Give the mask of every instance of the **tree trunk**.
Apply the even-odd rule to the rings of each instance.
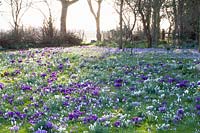
[[[62,4],[62,9],[61,16],[61,20],[60,31],[62,37],[63,35],[63,38],[66,34],[66,23],[67,13],[68,5],[65,5],[63,2]]]
[[[198,42],[199,48],[198,49],[200,54],[200,16],[198,16]],[[200,8],[198,8],[198,14],[200,14]],[[200,0],[199,3],[200,5]]]
[[[177,10],[177,5],[176,7],[177,3],[176,5],[176,0],[173,0],[172,5],[173,5],[173,9],[174,21],[174,25],[175,25],[173,33],[173,45],[176,46],[177,46],[177,41],[178,27],[178,23]]]
[[[154,47],[157,47],[158,45],[158,34],[157,29],[158,29],[157,16],[158,18],[157,14],[157,10],[155,9],[154,8],[153,15],[153,22],[152,31],[153,29],[152,33],[153,31],[152,36],[152,42]]]
[[[98,9],[96,15],[95,13],[92,5],[92,1],[91,0],[87,0],[90,10],[95,19],[96,23],[96,35],[97,41],[101,41],[101,37],[100,24],[100,20],[101,10],[101,6],[102,0],[95,1],[98,3]]]
[[[122,24],[123,18],[123,8],[124,0],[121,0],[120,3],[120,17],[119,15],[120,19],[120,23],[119,21],[120,28],[120,32],[119,43],[119,49],[122,49],[123,47],[123,32],[122,34],[123,30],[122,28],[123,26],[123,22]]]
[[[152,22],[153,26],[152,24],[152,42],[154,47],[157,47],[158,43],[158,34],[157,30],[158,26],[158,20],[157,22],[158,18],[158,12],[157,14],[158,10],[158,6],[157,8],[158,5],[157,0],[154,1],[153,10],[153,14],[152,18],[153,16]]]
[[[66,26],[67,16],[68,7],[73,4],[77,2],[79,0],[70,0],[72,1],[66,0],[60,0],[60,1],[62,5],[61,18],[60,29],[60,33],[63,38],[66,34],[66,28],[67,30]]]
[[[142,2],[143,1],[139,0],[138,7],[138,11],[141,17],[142,22],[144,30],[145,35],[147,40],[147,47],[150,48],[152,47],[152,42],[151,29],[150,25],[151,21],[151,12],[152,4],[152,0],[145,1],[148,3],[143,3],[143,4],[142,6]]]
[[[199,37],[198,41],[199,45],[199,54],[200,52],[200,31],[199,32]],[[200,24],[199,26],[200,28]],[[200,29],[199,27],[199,31]],[[199,23],[200,23],[200,22],[199,21]]]
[[[183,24],[184,26],[184,18],[183,17],[184,11],[183,7],[184,9],[184,0],[178,0],[178,46],[180,47],[183,40],[184,31],[183,27],[184,29]]]
[[[148,45],[147,43],[147,48],[152,48],[152,39],[151,34],[148,34],[147,41]]]
[[[97,41],[101,41],[101,37],[100,24],[100,19],[98,17],[96,20],[96,35]]]

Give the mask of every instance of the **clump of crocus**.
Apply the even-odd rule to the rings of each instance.
[[[84,125],[85,124],[97,121],[98,117],[96,114],[92,114],[88,116],[86,116],[83,120]]]
[[[114,82],[114,86],[117,88],[121,87],[123,82],[123,80],[119,78],[120,79],[116,79]]]
[[[175,118],[174,116],[173,122],[176,123],[178,122],[183,118],[184,114],[184,109],[183,108],[179,108],[176,113]]]
[[[196,110],[200,110],[200,104],[198,104],[195,106]]]
[[[131,121],[134,123],[132,124],[139,124],[142,120],[142,118],[140,117],[133,117]]]
[[[116,127],[120,127],[121,126],[121,122],[119,121],[115,121],[113,125]]]
[[[10,131],[15,133],[16,132],[17,133],[19,129],[19,126],[15,125],[12,127],[10,127]]]
[[[187,80],[183,80],[179,82],[176,84],[177,87],[182,88],[188,87],[189,81]]]
[[[162,106],[158,108],[159,112],[163,113],[166,112],[166,106]]]
[[[48,75],[45,73],[41,73],[41,75],[40,76],[44,78]]]
[[[38,129],[38,130],[33,133],[49,133],[45,130]]]
[[[23,91],[32,90],[31,86],[27,85],[22,85],[21,88]]]

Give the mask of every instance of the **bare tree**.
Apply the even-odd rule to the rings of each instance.
[[[61,2],[62,6],[61,16],[61,20],[59,21],[61,21],[60,26],[60,30],[61,36],[65,36],[66,35],[66,31],[67,27],[66,29],[66,23],[67,15],[68,7],[77,2],[79,1],[77,0],[58,0]]]
[[[44,19],[42,31],[43,35],[43,40],[49,40],[49,41],[54,38],[55,32],[55,30],[53,22],[52,9],[49,2],[46,0],[43,1],[46,6],[47,6],[48,10],[48,15],[47,17],[44,13]]]
[[[160,38],[160,19],[161,21],[160,11],[162,6],[165,1],[166,0],[153,0],[152,7],[153,11],[152,18],[152,42],[155,47],[158,45],[158,42]]]
[[[92,1],[93,0],[87,0],[90,10],[95,19],[96,23],[96,37],[98,41],[101,41],[101,37],[100,24],[100,20],[101,6],[103,0],[95,0],[96,3],[97,1],[98,7],[96,14],[93,8]]]
[[[198,36],[197,34],[198,38],[198,46],[199,44],[198,50],[200,54],[200,15],[198,15]],[[197,14],[200,14],[200,8],[198,8],[198,10]],[[198,5],[200,5],[200,1],[198,1]]]
[[[115,0],[114,5],[115,3],[114,7],[116,11],[119,15],[119,21],[120,19],[119,28],[119,48],[121,49],[123,47],[123,43],[130,42],[130,43],[134,40],[133,35],[133,31],[135,27],[137,18],[137,13],[135,3],[133,0]]]
[[[145,36],[146,34],[147,42],[147,47],[150,48],[152,47],[152,42],[151,27],[151,15],[152,9],[151,11],[152,4],[152,0],[138,0],[138,11],[140,15],[144,30]]]
[[[20,37],[19,39],[19,29],[22,18],[29,8],[31,7],[32,3],[31,1],[27,0],[26,1],[22,0],[6,0],[6,1],[10,6],[12,18],[12,22],[11,24],[13,28],[16,41],[19,41]]]
[[[122,49],[123,47],[123,28],[122,30],[123,26],[123,22],[122,24],[123,18],[123,12],[124,0],[120,0],[120,5],[119,18],[120,22],[119,20],[120,30],[119,44],[119,49]]]
[[[127,11],[124,15],[124,17],[126,13],[127,15],[127,12],[131,12],[134,17],[134,20],[133,21],[133,23],[130,23],[130,19],[132,19],[129,15],[128,19],[126,19],[128,23],[124,25],[127,25],[128,29],[128,37],[130,41],[134,41],[133,35],[133,31],[136,25],[137,17],[138,14],[136,13],[138,13],[136,9],[137,8],[137,4],[136,3],[132,1],[132,2],[129,0],[125,0],[126,3],[128,7]]]

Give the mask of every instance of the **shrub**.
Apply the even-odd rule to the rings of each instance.
[[[6,49],[25,49],[29,48],[46,47],[59,47],[74,46],[81,45],[82,40],[81,37],[80,37],[73,32],[69,32],[63,37],[62,38],[59,34],[58,36],[58,32],[54,32],[54,34],[50,39],[50,37],[43,34],[43,32],[41,32],[41,30],[29,27],[29,28],[26,29],[20,28],[19,33],[20,34],[16,37],[13,31],[9,31],[1,33],[0,40],[0,46],[1,46]]]

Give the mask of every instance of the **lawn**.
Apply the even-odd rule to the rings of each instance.
[[[162,49],[134,49],[131,55],[128,48],[125,52],[112,48],[103,48],[92,46],[86,46],[82,47],[60,48],[52,48],[34,49],[15,51],[0,51],[0,133],[12,132],[27,133],[31,132],[42,133],[54,133],[58,132],[63,133],[69,132],[76,133],[117,133],[143,133],[150,132],[167,133],[171,132],[182,133],[196,133],[200,132],[200,72],[195,69],[195,65],[200,64],[200,55],[191,50],[176,50],[166,51]]]

